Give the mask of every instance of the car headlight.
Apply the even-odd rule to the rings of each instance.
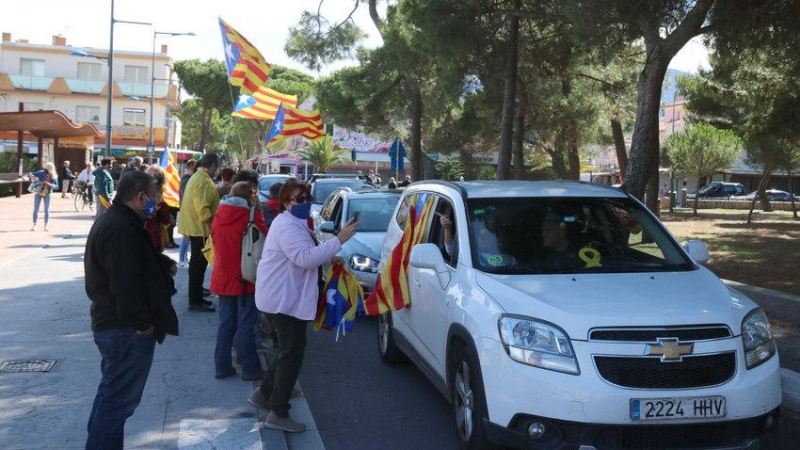
[[[745,354],[746,367],[749,369],[756,367],[769,359],[776,354],[776,347],[767,317],[761,309],[755,309],[748,314],[743,320],[742,325],[742,337]]]
[[[379,261],[363,255],[358,254],[354,254],[350,256],[349,265],[351,269],[360,271],[365,272],[377,273],[378,269]]]
[[[569,339],[564,331],[550,323],[530,318],[514,316],[501,316],[499,323],[500,335],[507,352],[512,359],[521,363],[554,371],[577,375],[580,373],[577,361]]]

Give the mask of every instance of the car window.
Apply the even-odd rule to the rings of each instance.
[[[457,221],[452,203],[447,199],[442,196],[436,195],[434,206],[434,215],[429,222],[429,228],[425,236],[425,242],[436,244],[442,253],[444,260],[452,266],[456,266],[458,259],[458,248]],[[450,232],[452,241],[448,243],[447,232],[442,225],[442,219],[443,217],[448,219],[452,224]]]
[[[387,229],[397,203],[399,199],[399,195],[392,195],[384,197],[367,197],[351,196],[348,208],[348,219],[358,212],[359,216],[358,221],[358,231],[379,232],[385,232]]]
[[[362,180],[333,180],[321,179],[312,184],[312,202],[318,204],[322,204],[333,191],[342,187],[348,187],[354,190],[366,188],[371,188],[372,186]]]
[[[631,272],[692,270],[695,266],[684,254],[663,227],[656,222],[648,212],[630,199],[605,198],[515,198],[511,199],[473,199],[468,202],[469,224],[469,241],[475,267],[486,272],[499,273],[569,273],[592,272]]]
[[[329,196],[324,203],[321,210],[320,215],[323,221],[329,221],[333,220],[334,214],[334,208],[336,204],[336,197],[332,196]]]

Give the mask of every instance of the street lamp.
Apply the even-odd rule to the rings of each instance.
[[[154,72],[155,68],[156,39],[158,35],[167,36],[195,36],[195,33],[191,32],[162,32],[153,30],[153,47],[151,57],[151,82],[150,105],[149,132],[149,139],[147,151],[148,152],[149,162],[152,163],[154,151],[154,143],[153,136],[154,130],[153,126],[154,118],[154,84],[157,79]]]

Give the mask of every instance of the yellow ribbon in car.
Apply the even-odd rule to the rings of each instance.
[[[591,247],[584,247],[579,250],[578,254],[581,260],[586,263],[586,268],[602,267],[600,262],[601,258],[601,255],[599,251]]]

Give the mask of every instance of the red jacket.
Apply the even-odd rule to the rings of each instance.
[[[230,197],[221,202],[212,222],[211,231],[215,252],[215,260],[211,278],[210,289],[212,293],[223,296],[237,296],[246,293],[254,293],[254,284],[241,280],[241,239],[249,220],[249,207],[244,199],[237,197]],[[268,230],[259,207],[255,207],[255,224],[265,235]]]

